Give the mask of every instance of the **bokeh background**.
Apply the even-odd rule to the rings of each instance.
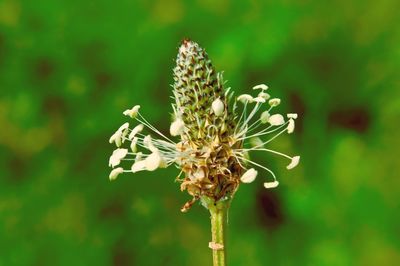
[[[290,171],[286,170],[287,161],[270,155],[258,155],[257,159],[273,168],[282,184],[276,189],[267,191],[261,186],[267,174],[260,175],[255,183],[240,187],[230,212],[228,247],[230,265],[400,265],[399,146],[400,97],[399,0],[364,1],[236,1],[230,0],[172,1],[58,1],[0,0],[0,265],[211,265],[211,251],[206,247],[210,239],[209,216],[203,207],[195,205],[189,213],[183,214],[178,210],[189,197],[173,182],[179,170],[173,168],[133,175],[121,175],[115,183],[108,180],[108,158],[114,147],[108,144],[109,136],[126,120],[120,112],[138,103],[144,115],[166,133],[169,127],[172,72],[178,46],[183,37],[189,37],[205,47],[218,71],[224,71],[228,83],[238,94],[248,92],[253,85],[264,83],[270,85],[270,93],[283,99],[279,111],[300,113],[295,135],[281,137],[270,146],[288,153],[302,155],[301,165]]]

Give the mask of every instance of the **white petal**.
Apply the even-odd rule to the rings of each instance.
[[[270,115],[268,111],[263,111],[265,112],[261,113],[260,118],[261,123],[265,124],[266,123],[269,121]]]
[[[279,182],[278,181],[274,181],[272,182],[266,182],[264,183],[264,187],[268,189],[270,188],[274,188],[278,186],[279,184]]]
[[[136,153],[137,149],[136,145],[137,145],[138,138],[136,137],[134,137],[131,142],[130,147],[133,153]]]
[[[140,108],[140,105],[138,105],[134,106],[132,109],[128,109],[123,112],[124,115],[129,116],[132,118],[135,118],[137,115]]]
[[[278,106],[280,104],[281,100],[278,98],[274,98],[269,100],[269,105],[273,107]]]
[[[134,163],[131,168],[131,171],[134,173],[140,171],[145,170],[146,164],[145,160],[141,161],[139,161]]]
[[[247,94],[243,94],[239,96],[238,95],[237,100],[243,103],[247,103],[245,102],[252,103],[253,101],[253,97],[251,95]]]
[[[283,116],[279,114],[275,114],[271,116],[270,117],[268,121],[272,126],[277,126],[281,125],[285,123]]]
[[[287,127],[288,134],[294,133],[293,132],[295,127],[295,123],[293,119],[290,119]]]
[[[118,168],[113,169],[109,175],[110,182],[111,181],[112,181],[116,179],[117,178],[119,174],[123,173],[123,169],[122,167],[118,167]]]
[[[263,99],[267,100],[271,97],[270,96],[269,94],[262,91],[262,93],[261,91],[258,95],[258,97],[264,98]]]
[[[145,166],[146,170],[151,171],[153,171],[160,167],[162,165],[162,161],[163,161],[159,153],[158,152],[154,152],[148,156],[145,160]]]
[[[267,90],[268,88],[268,86],[264,84],[259,84],[261,85],[257,85],[253,87],[253,90],[261,89],[262,90]]]
[[[173,136],[177,136],[183,133],[183,132],[185,125],[183,121],[184,120],[178,119],[171,123],[170,130],[170,134]]]
[[[213,101],[212,105],[212,109],[214,113],[216,116],[220,116],[223,115],[225,108],[224,109],[224,104],[221,99],[217,98],[217,99]]]
[[[290,164],[289,165],[288,164],[286,168],[288,169],[292,169],[297,166],[300,160],[300,156],[294,156],[292,159]]]
[[[138,125],[134,128],[132,130],[128,137],[129,140],[132,140],[135,136],[137,134],[141,132],[144,128],[143,124],[140,124]]]
[[[252,169],[247,170],[242,176],[240,179],[243,183],[250,183],[254,181],[258,173],[254,168],[250,168]]]
[[[297,113],[288,113],[287,116],[288,118],[297,119],[298,115]]]

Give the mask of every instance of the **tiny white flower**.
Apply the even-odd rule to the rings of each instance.
[[[123,171],[124,171],[122,167],[118,167],[118,168],[113,169],[109,175],[109,177],[110,181],[114,181],[113,180],[117,179],[117,178],[119,174],[123,173]]]
[[[114,151],[109,160],[109,165],[114,168],[115,166],[119,165],[121,160],[127,155],[128,151],[127,149],[119,148],[115,150]]]
[[[269,100],[269,105],[272,107],[278,106],[280,104],[281,100],[278,98],[274,98]]]
[[[260,118],[261,123],[265,124],[266,123],[269,121],[270,115],[268,111],[263,111],[265,112],[261,113]]]
[[[273,126],[277,126],[281,125],[285,123],[283,116],[279,114],[275,114],[270,116],[268,122]]]
[[[258,173],[254,168],[250,168],[252,169],[247,170],[242,176],[240,179],[243,183],[250,183],[254,181]]]
[[[183,133],[185,125],[182,119],[178,119],[171,123],[170,130],[170,134],[173,136],[177,136]]]
[[[270,188],[274,188],[278,186],[279,184],[279,182],[278,181],[275,181],[271,182],[264,182],[264,187],[268,189]]]
[[[251,95],[247,94],[243,94],[239,96],[238,95],[237,100],[243,103],[252,103],[254,99]]]
[[[137,144],[138,138],[136,137],[134,137],[131,142],[130,147],[133,153],[136,153],[137,149]]]
[[[290,119],[288,123],[287,130],[289,135],[290,134],[294,132],[295,125],[295,123],[294,119]]]
[[[300,156],[294,156],[293,158],[292,156],[291,163],[285,168],[289,169],[292,169],[297,166],[300,160]]]
[[[135,128],[134,127],[128,137],[129,140],[132,140],[135,136],[135,135],[139,133],[144,129],[144,125],[142,124],[137,125]]]
[[[224,110],[225,110],[224,104],[220,98],[218,98],[212,102],[212,109],[215,115],[218,116],[222,116],[224,114]]]
[[[125,110],[123,113],[123,114],[132,118],[135,118],[137,115],[139,111],[140,107],[140,105],[137,105],[133,107],[133,108]]]
[[[298,115],[297,113],[288,113],[287,116],[290,120],[290,118],[294,119],[297,119]]]
[[[261,85],[257,85],[253,87],[253,90],[261,89],[262,90],[267,90],[268,88],[268,86],[264,84],[259,84]]]

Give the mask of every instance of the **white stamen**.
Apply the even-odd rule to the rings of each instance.
[[[130,147],[133,153],[136,153],[137,149],[136,145],[137,145],[138,138],[136,137],[134,137],[131,142]]]
[[[139,133],[144,129],[144,125],[142,124],[137,125],[135,128],[134,127],[128,137],[129,140],[132,140],[135,136],[135,135]]]
[[[142,152],[138,152],[137,154],[136,152],[135,161],[136,162],[137,162],[141,160],[142,158],[143,153]]]
[[[144,137],[143,141],[143,145],[148,149],[154,153],[154,152],[158,152],[158,150],[154,145],[152,140],[151,135],[146,135],[148,136]]]
[[[237,100],[243,103],[252,103],[254,98],[251,95],[247,94],[243,94],[239,96],[238,95]]]
[[[145,160],[145,166],[146,170],[151,171],[153,171],[160,167],[162,164],[163,166],[163,161],[159,153],[158,152],[154,152],[148,156]]]
[[[281,100],[278,98],[274,98],[269,100],[269,105],[272,107],[278,106],[280,104]]]
[[[144,170],[145,170],[146,166],[146,164],[145,160],[141,161],[138,161],[133,164],[131,168],[132,173],[138,172]]]
[[[116,179],[117,179],[118,175],[122,173],[123,173],[123,169],[122,167],[118,167],[118,168],[113,169],[109,175],[110,182],[111,181],[112,181]]]
[[[269,121],[270,115],[268,111],[263,111],[265,112],[261,113],[260,119],[261,123],[265,124],[266,123]]]
[[[122,132],[129,127],[129,123],[127,122],[123,124],[118,130],[118,131]]]
[[[262,147],[263,145],[263,141],[258,137],[254,137],[249,140],[251,141],[249,141],[252,147]],[[250,148],[249,150],[251,150]]]
[[[283,116],[279,114],[275,114],[271,116],[270,115],[268,122],[273,126],[277,126],[281,125],[285,123]]]
[[[132,118],[135,118],[137,115],[140,108],[140,105],[137,105],[133,107],[133,108],[125,110],[123,113],[123,114]]]
[[[267,100],[271,97],[270,96],[269,94],[262,91],[262,93],[261,91],[258,95],[258,97],[264,98],[263,99]]]
[[[117,148],[119,149],[114,150],[114,151],[110,158],[109,159],[109,166],[113,167],[113,168],[118,165],[119,165],[120,161],[127,155],[128,151],[127,149]]]
[[[116,142],[115,143],[118,148],[119,147],[121,146],[122,139],[121,141],[122,133],[119,131],[117,131],[110,137],[109,142],[110,143]]]
[[[223,115],[225,109],[224,104],[221,99],[217,98],[217,99],[213,101],[212,105],[212,109],[214,113],[216,116],[220,116]]]
[[[253,90],[261,89],[262,90],[267,90],[268,88],[268,86],[264,84],[259,84],[261,85],[257,85],[253,87]]]
[[[297,119],[298,115],[297,113],[288,113],[287,116],[288,118]]]
[[[247,170],[242,176],[240,179],[243,183],[250,183],[254,181],[258,173],[254,168],[250,168],[252,169]]]
[[[255,102],[260,103],[264,103],[267,101],[262,97],[258,97],[260,96],[257,97],[253,99],[254,101]]]
[[[286,168],[290,170],[291,169],[292,169],[297,166],[300,160],[300,156],[294,156],[292,159],[291,163],[289,165],[288,164]]]
[[[288,134],[294,133],[293,132],[295,127],[295,123],[293,119],[290,119],[287,127]]]
[[[178,119],[171,123],[170,130],[170,134],[173,136],[177,136],[183,133],[184,128],[185,124],[184,123],[181,119]]]
[[[279,184],[279,182],[275,180],[276,181],[270,182],[266,182],[264,183],[264,187],[268,189],[270,188],[274,188],[278,186]]]

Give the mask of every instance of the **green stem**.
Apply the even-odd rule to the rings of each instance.
[[[225,232],[227,225],[227,217],[229,206],[230,200],[225,201],[221,201],[216,203],[209,204],[208,206],[211,216],[211,223],[212,241],[210,244],[210,248],[212,249],[213,257],[213,266],[226,266],[226,249]]]

